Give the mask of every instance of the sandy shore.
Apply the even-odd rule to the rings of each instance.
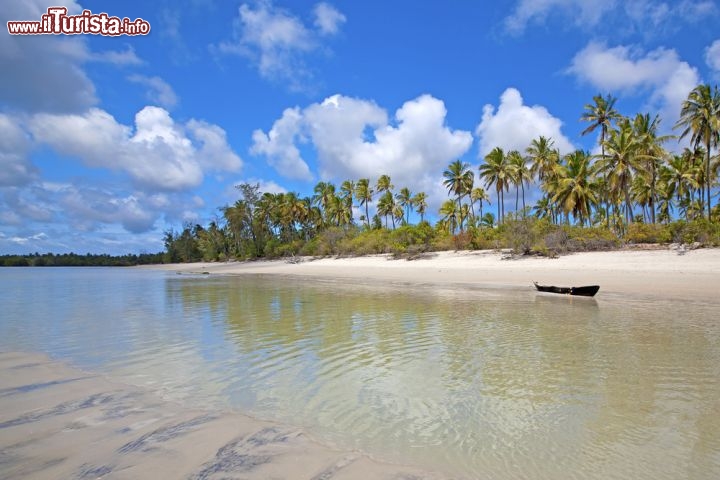
[[[236,413],[190,410],[158,398],[142,389],[114,382],[107,378],[78,370],[35,353],[0,352],[0,478],[7,479],[197,479],[346,479],[437,479],[438,475],[413,468],[380,463],[356,452],[337,451],[319,444],[298,429],[260,421]]]
[[[681,299],[718,301],[718,275],[720,271],[720,249],[700,249],[680,253],[675,250],[627,250],[607,252],[591,252],[572,254],[553,259],[533,257],[529,258],[507,259],[499,252],[489,251],[467,252],[439,252],[414,260],[393,260],[390,256],[382,255],[351,258],[300,259],[299,264],[283,260],[244,262],[176,264],[145,267],[186,273],[287,275],[332,278],[343,282],[372,283],[385,281],[399,283],[450,286],[471,286],[483,288],[531,288],[533,279],[540,283],[571,286],[597,284],[601,286],[599,297],[609,294],[655,296]]]

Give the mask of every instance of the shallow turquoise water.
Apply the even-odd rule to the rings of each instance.
[[[718,303],[696,303],[600,294],[597,300],[544,296],[530,291],[464,290],[389,285],[346,285],[328,281],[256,276],[232,277],[183,275],[134,269],[0,268],[0,350],[44,351],[54,358],[148,388],[169,399],[209,409],[230,409],[303,427],[323,441],[344,448],[359,449],[385,460],[412,464],[470,478],[632,478],[637,479],[720,478],[720,327]]]

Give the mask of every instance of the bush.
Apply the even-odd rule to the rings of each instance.
[[[672,234],[669,228],[666,225],[656,224],[633,223],[628,226],[625,239],[628,243],[668,243],[672,241]]]
[[[706,219],[696,219],[689,222],[681,221],[674,222],[668,225],[668,229],[671,235],[672,241],[676,243],[682,243],[689,244],[697,242],[705,246],[720,246],[720,223],[714,222],[710,222]]]

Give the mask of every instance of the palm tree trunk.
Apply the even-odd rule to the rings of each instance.
[[[706,163],[705,182],[706,186],[707,206],[708,221],[711,221],[711,192],[710,163],[710,137],[708,136],[706,140]]]

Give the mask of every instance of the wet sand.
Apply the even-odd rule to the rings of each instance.
[[[414,468],[381,463],[359,453],[338,451],[318,443],[299,429],[261,421],[233,412],[189,410],[177,404],[166,401],[143,389],[115,382],[111,379],[79,370],[36,353],[0,352],[0,478],[7,479],[233,479],[397,479],[438,479],[442,476]]]
[[[717,274],[720,270],[720,249],[701,249],[689,251],[663,250],[630,250],[576,253],[553,259],[536,257],[509,258],[507,254],[495,251],[434,252],[415,260],[393,259],[389,254],[347,258],[298,258],[290,262],[285,260],[242,262],[176,264],[139,267],[174,271],[181,273],[288,275],[327,278],[348,284],[390,282],[411,285],[435,285],[453,288],[458,287],[532,289],[532,281],[559,286],[601,285],[600,297],[606,294],[655,296],[674,299],[717,301]]]

